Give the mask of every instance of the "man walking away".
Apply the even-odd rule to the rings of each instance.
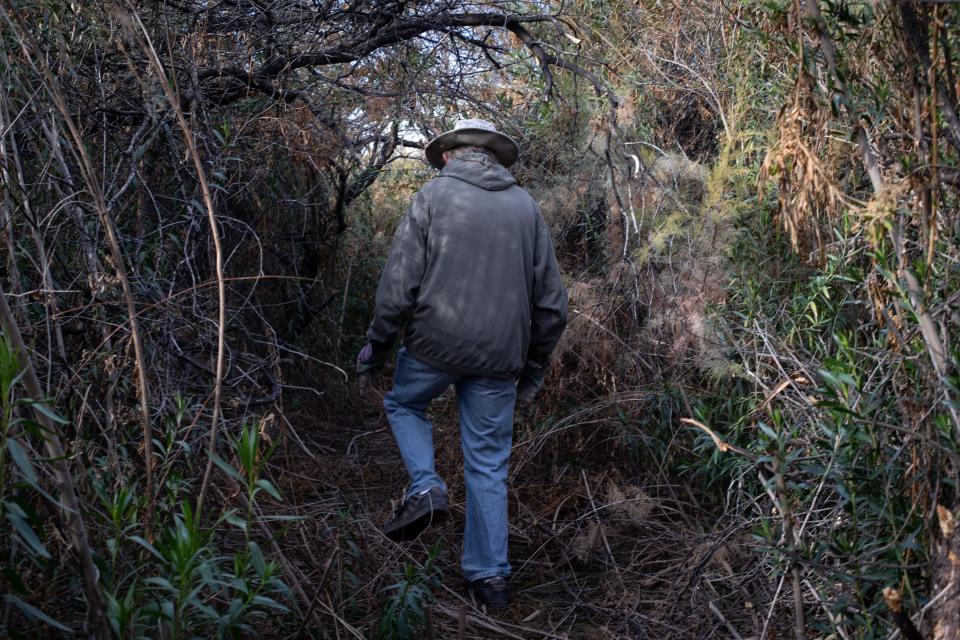
[[[567,298],[547,227],[534,200],[507,171],[519,154],[517,143],[484,120],[462,120],[427,144],[424,154],[431,165],[443,171],[415,195],[408,212],[397,229],[377,291],[375,313],[367,335],[368,343],[358,355],[357,371],[364,375],[384,366],[399,331],[404,331],[404,347],[399,350],[394,386],[384,400],[385,410],[410,479],[403,502],[383,531],[393,541],[413,540],[428,526],[448,518],[447,487],[436,471],[431,423],[424,417],[428,404],[453,384],[458,394],[466,492],[466,508],[462,569],[478,601],[492,609],[508,606],[510,593],[508,552],[507,479],[515,399],[530,403],[542,386],[547,362],[567,323]]]

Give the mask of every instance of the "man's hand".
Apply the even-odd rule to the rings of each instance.
[[[518,379],[517,386],[517,397],[520,402],[524,404],[532,404],[544,384],[545,366],[535,362],[528,360]]]
[[[374,386],[373,383],[377,373],[386,363],[390,354],[390,350],[388,346],[381,343],[371,341],[367,343],[357,355],[356,370],[358,375],[357,380],[357,385],[360,391],[364,392]]]
[[[356,364],[357,373],[361,375],[369,374],[373,374],[384,366],[389,356],[390,351],[388,346],[381,343],[371,341],[366,344],[358,354]]]

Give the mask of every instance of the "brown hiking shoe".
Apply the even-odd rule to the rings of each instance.
[[[383,533],[390,539],[397,542],[415,540],[429,525],[443,522],[449,515],[446,497],[438,486],[409,497],[403,502],[383,528]]]

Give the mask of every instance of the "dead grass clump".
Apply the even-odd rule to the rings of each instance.
[[[536,195],[546,223],[553,229],[559,229],[567,227],[575,221],[578,215],[578,202],[584,196],[585,186],[576,182],[563,181],[543,190]]]
[[[601,524],[595,521],[589,523],[586,528],[577,534],[573,539],[571,543],[571,548],[575,557],[581,562],[586,563],[590,561],[599,545]]]
[[[654,511],[656,504],[655,500],[641,488],[629,483],[619,484],[610,479],[606,486],[606,497],[609,508],[613,513],[624,517],[637,527],[642,526]]]
[[[655,189],[669,189],[675,197],[689,206],[693,206],[702,202],[706,194],[709,173],[706,167],[677,154],[668,154],[659,157],[653,162],[650,168],[650,173],[658,184]]]
[[[825,155],[825,137],[812,146],[809,140],[812,132],[825,130],[828,118],[825,111],[812,111],[796,103],[792,108],[784,110],[779,119],[779,139],[776,146],[767,154],[758,176],[758,189],[761,200],[769,182],[773,182],[775,175],[778,188],[779,218],[784,230],[789,236],[792,247],[799,255],[806,255],[811,262],[822,262],[825,258],[825,242],[830,239],[822,237],[824,222],[835,219],[849,202],[833,176],[837,175],[836,168],[820,158]]]
[[[668,153],[650,164],[650,177],[636,196],[633,207],[640,212],[642,241],[632,256],[639,267],[638,293],[633,296],[634,304],[643,306],[644,324],[636,333],[640,350],[657,356],[668,369],[689,368],[695,371],[721,375],[728,371],[730,366],[708,317],[709,306],[723,303],[726,280],[724,253],[729,239],[730,213],[723,195],[733,174],[729,150],[724,146],[714,168],[710,170],[682,156]]]
[[[564,397],[572,395],[579,398],[589,398],[617,389],[616,370],[618,359],[623,350],[623,344],[613,329],[614,308],[612,303],[613,295],[603,290],[602,282],[595,280],[587,282],[575,282],[568,287],[570,318],[569,323],[553,355],[553,365],[547,387],[550,393]]]

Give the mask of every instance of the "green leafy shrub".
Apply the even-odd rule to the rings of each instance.
[[[404,563],[403,570],[393,575],[397,581],[381,589],[387,596],[377,629],[378,637],[387,640],[410,640],[417,637],[428,622],[427,606],[435,601],[434,591],[439,587],[442,576],[437,563],[440,556],[440,547],[435,543],[430,549],[422,567],[408,562]]]

